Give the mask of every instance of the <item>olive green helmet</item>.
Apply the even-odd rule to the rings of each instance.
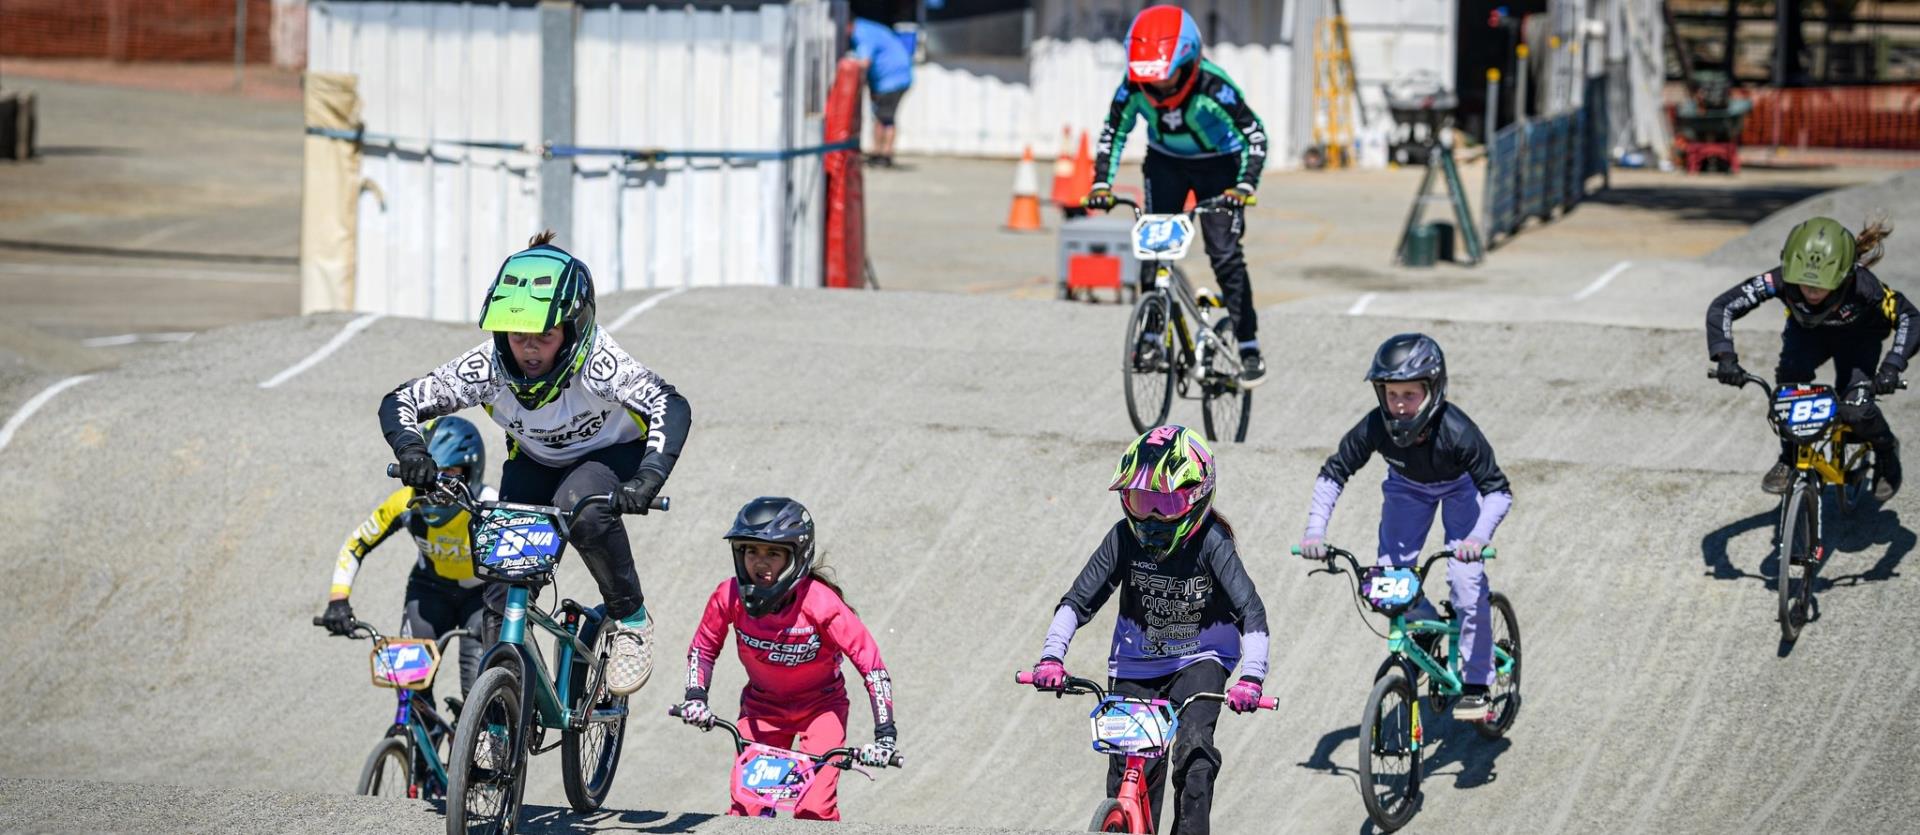
[[[1780,255],[1783,267],[1782,278],[1784,282],[1831,291],[1838,289],[1852,274],[1856,256],[1856,241],[1854,235],[1838,222],[1828,217],[1817,217],[1799,224],[1790,233]]]
[[[502,370],[520,403],[531,410],[555,401],[573,375],[583,367],[592,347],[595,324],[595,302],[591,276],[586,264],[552,244],[539,244],[506,258],[488,292],[480,316],[479,327],[494,334],[496,367]],[[539,376],[525,377],[515,361],[507,340],[508,333],[543,333],[557,326],[563,327],[564,339],[551,368]]]

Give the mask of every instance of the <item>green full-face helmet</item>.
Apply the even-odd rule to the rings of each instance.
[[[518,401],[528,409],[539,408],[555,400],[571,378],[583,367],[592,346],[595,324],[595,303],[591,275],[586,264],[552,244],[540,244],[507,257],[488,292],[480,316],[479,327],[494,334],[495,365],[505,373]],[[525,377],[514,360],[506,336],[511,333],[542,333],[557,326],[563,327],[564,341],[550,370],[536,377]]]
[[[1800,224],[1791,231],[1782,250],[1782,280],[1788,283],[1831,291],[1839,290],[1852,277],[1857,255],[1856,239],[1843,225],[1828,217],[1816,217]],[[1803,311],[1796,305],[1788,306],[1802,326],[1816,326],[1837,307],[1843,294],[1834,291],[1821,304],[1812,306],[1813,310]]]

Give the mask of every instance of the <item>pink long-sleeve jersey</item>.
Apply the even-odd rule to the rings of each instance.
[[[689,650],[686,699],[706,699],[715,660],[725,644],[729,625],[739,637],[738,653],[749,680],[742,696],[742,716],[795,719],[846,703],[847,695],[840,662],[843,657],[851,661],[863,678],[873,708],[876,737],[895,736],[890,677],[870,632],[836,592],[825,584],[806,577],[796,584],[791,601],[781,610],[756,618],[746,614],[735,579],[723,580],[711,594]]]

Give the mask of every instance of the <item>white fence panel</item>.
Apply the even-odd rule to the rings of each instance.
[[[308,57],[311,71],[355,74],[367,133],[420,138],[396,143],[368,142],[361,172],[367,184],[359,203],[355,308],[458,321],[477,316],[480,298],[500,260],[538,230],[538,176],[532,155],[449,145],[446,140],[539,141],[539,43],[535,11],[503,5],[317,2],[310,5]]]

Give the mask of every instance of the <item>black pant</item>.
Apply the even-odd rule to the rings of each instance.
[[[1221,764],[1220,752],[1213,744],[1213,733],[1222,707],[1220,702],[1196,701],[1181,715],[1171,756],[1149,761],[1145,776],[1154,820],[1161,821],[1162,795],[1170,760],[1175,798],[1173,827],[1155,827],[1179,835],[1204,835],[1208,832],[1213,786]],[[1199,661],[1173,674],[1151,679],[1117,679],[1110,681],[1111,693],[1135,697],[1168,700],[1176,706],[1197,692],[1223,693],[1229,673],[1221,664],[1211,661]],[[1109,797],[1117,796],[1126,765],[1124,756],[1111,756],[1106,792]]]
[[[1778,384],[1813,382],[1818,367],[1830,359],[1834,363],[1836,387],[1842,400],[1848,399],[1848,389],[1870,385],[1880,360],[1885,334],[1872,329],[1858,327],[1804,328],[1790,319],[1782,334],[1782,349],[1776,376]],[[1882,448],[1895,438],[1870,389],[1865,394],[1867,401],[1863,407],[1843,409],[1842,418],[1860,441]],[[1792,461],[1793,444],[1782,441],[1782,461]]]
[[[1144,165],[1146,213],[1174,213],[1182,210],[1189,190],[1202,200],[1218,195],[1237,185],[1240,165],[1238,154],[1200,159],[1184,159],[1148,150]],[[1228,212],[1208,212],[1198,216],[1211,266],[1232,319],[1236,340],[1245,343],[1257,339],[1257,322],[1241,240],[1244,229],[1244,209]]]
[[[500,492],[503,501],[550,505],[569,511],[582,497],[610,492],[635,475],[647,451],[642,440],[593,451],[574,464],[563,467],[549,467],[533,461],[523,454],[509,458],[503,465]],[[571,524],[568,540],[580,554],[599,587],[609,617],[617,620],[628,617],[643,609],[643,597],[626,531],[619,515],[608,503],[594,503],[585,508]]]
[[[460,694],[464,695],[478,674],[478,665],[484,652],[492,642],[485,616],[487,587],[462,588],[456,583],[417,571],[409,577],[405,595],[405,609],[402,621],[402,637],[436,639],[446,632],[458,628],[468,629],[474,637],[459,641]]]

